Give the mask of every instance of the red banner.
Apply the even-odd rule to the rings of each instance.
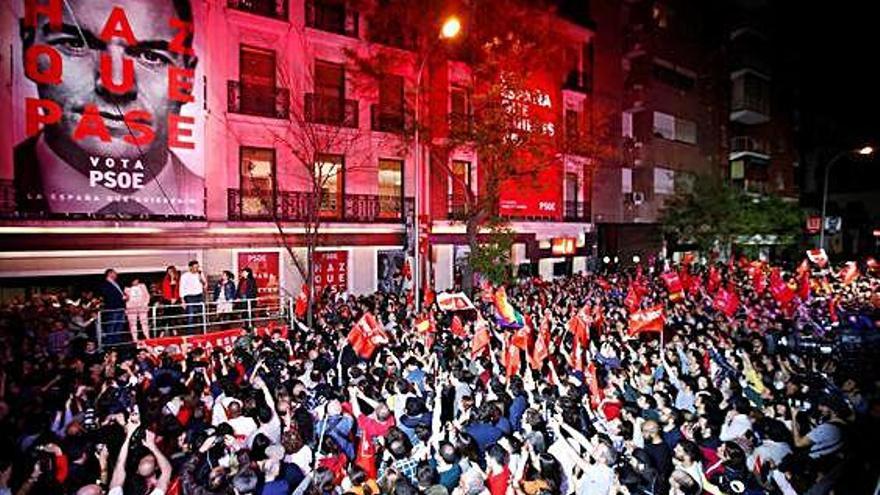
[[[348,290],[348,251],[319,251],[314,253],[314,276],[316,293],[321,293],[325,287],[333,287],[342,293]]]
[[[242,327],[203,334],[186,336],[161,337],[139,341],[138,347],[147,349],[153,352],[167,351],[170,346],[177,346],[177,352],[182,353],[194,348],[203,348],[209,350],[216,348],[223,348],[233,345],[237,339],[246,333]],[[266,337],[276,331],[280,332],[281,338],[287,338],[288,330],[287,325],[270,325],[255,328],[255,335]]]
[[[276,251],[269,251],[265,252],[238,252],[238,270],[240,271],[246,268],[250,268],[256,280],[258,298],[263,299],[273,299],[277,298],[279,294],[280,278],[280,253]]]

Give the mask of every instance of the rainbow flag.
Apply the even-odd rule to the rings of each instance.
[[[525,325],[523,315],[514,308],[510,303],[507,298],[506,292],[502,286],[495,293],[494,303],[495,309],[495,317],[499,326],[503,328],[521,328]]]

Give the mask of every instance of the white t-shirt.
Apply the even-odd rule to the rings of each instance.
[[[181,275],[179,292],[181,297],[189,296],[202,295],[204,290],[200,274],[187,271]]]
[[[577,495],[607,495],[610,491],[615,478],[614,471],[608,466],[604,464],[591,464],[585,471],[579,481]]]

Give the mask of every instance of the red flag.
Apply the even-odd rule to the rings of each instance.
[[[754,291],[759,295],[763,293],[766,288],[766,280],[763,268],[760,264],[753,263],[749,270],[751,280]]]
[[[695,259],[695,255],[691,252],[686,252],[682,258],[681,264],[686,267],[691,265],[694,261]]]
[[[381,324],[376,319],[371,313],[367,312],[363,316],[351,329],[348,336],[348,340],[355,352],[361,357],[365,359],[370,359],[377,348],[381,345],[388,342],[388,336]]]
[[[509,340],[505,348],[504,354],[502,357],[502,363],[504,366],[506,371],[506,375],[508,378],[519,373],[521,364],[520,349],[519,347],[512,345]]]
[[[453,315],[451,324],[450,329],[453,334],[459,337],[465,337],[466,335],[465,329],[458,315]]]
[[[810,272],[809,261],[805,258],[798,267],[796,272],[800,275],[804,273],[805,272],[809,273]]]
[[[809,269],[805,271],[799,271],[799,278],[798,295],[801,300],[804,301],[808,299],[810,295],[810,285],[811,281]]]
[[[591,361],[585,371],[585,378],[590,394],[590,403],[591,409],[595,410],[604,398],[604,393],[599,387],[596,367],[595,363]]]
[[[841,269],[838,275],[844,285],[849,285],[858,278],[859,274],[858,266],[854,261],[850,261]]]
[[[550,340],[549,321],[545,319],[542,324],[535,342],[533,350],[530,357],[530,364],[533,369],[538,370],[543,367],[543,362],[549,355],[549,346]]]
[[[472,358],[475,358],[482,354],[483,350],[489,346],[490,338],[487,322],[478,316],[478,319],[475,325],[476,330],[471,345],[471,352]]]
[[[593,323],[597,331],[601,331],[604,325],[605,320],[604,309],[599,303],[593,309]]]
[[[568,329],[574,336],[576,341],[585,344],[588,340],[589,336],[587,324],[579,312],[570,319],[568,323]]]
[[[308,284],[302,284],[300,293],[297,296],[295,302],[295,313],[298,319],[302,319],[306,315],[308,308]]]
[[[671,301],[679,301],[682,297],[683,287],[679,276],[677,273],[670,271],[671,272],[666,272],[661,276],[666,286]]]
[[[709,268],[707,289],[709,293],[715,292],[720,285],[721,281],[721,277],[720,273],[714,265]]]
[[[662,332],[665,324],[665,312],[662,304],[660,304],[631,314],[629,318],[629,335],[632,336],[642,332]]]
[[[838,310],[838,296],[834,296],[829,298],[828,303],[828,309],[830,318],[833,323],[837,323],[839,321]]]
[[[571,353],[569,357],[569,363],[575,370],[582,371],[584,370],[582,357],[583,351],[584,346],[582,346],[578,338],[574,337],[572,342],[572,346]]]
[[[641,302],[641,296],[631,283],[624,301],[624,305],[629,312],[633,312],[637,310]]]
[[[532,338],[532,329],[531,318],[526,315],[525,318],[525,325],[515,331],[513,335],[510,339],[510,345],[521,349],[528,352]]]
[[[729,318],[735,314],[739,307],[739,299],[732,287],[731,288],[718,290],[712,306],[717,310],[725,314]]]
[[[604,291],[609,291],[611,287],[609,282],[602,277],[599,277],[596,282],[602,289]]]
[[[794,292],[788,284],[787,285],[779,274],[776,268],[771,275],[771,279],[770,290],[772,295],[777,302],[782,305],[785,305],[792,301],[795,296]],[[773,273],[778,274],[774,277]]]

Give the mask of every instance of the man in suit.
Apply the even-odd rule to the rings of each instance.
[[[113,268],[105,270],[105,279],[101,284],[99,289],[103,302],[103,308],[101,312],[102,334],[102,342],[104,345],[121,343],[124,337],[125,309],[125,303],[126,297],[124,291],[117,282],[118,276],[117,272]]]
[[[169,142],[190,141],[179,137],[193,130],[186,124],[174,124],[186,103],[170,95],[184,71],[193,70],[198,62],[195,54],[172,50],[181,28],[172,19],[192,23],[193,15],[190,0],[69,0],[64,3],[62,26],[51,27],[49,15],[39,15],[34,26],[21,22],[22,50],[35,46],[48,46],[60,57],[61,79],[55,84],[34,80],[40,101],[59,107],[61,118],[44,126],[41,131],[20,142],[14,149],[14,177],[18,212],[144,215],[203,215],[204,178],[192,173],[169,147]],[[115,7],[121,7],[133,37],[127,37],[121,28],[110,38],[101,37]],[[94,127],[96,119],[103,124],[104,136],[91,132],[76,136],[77,130]],[[38,57],[38,70],[49,71],[49,57]],[[146,134],[144,129],[153,130],[153,139],[135,143]],[[183,45],[191,51],[193,35],[189,35]]]

